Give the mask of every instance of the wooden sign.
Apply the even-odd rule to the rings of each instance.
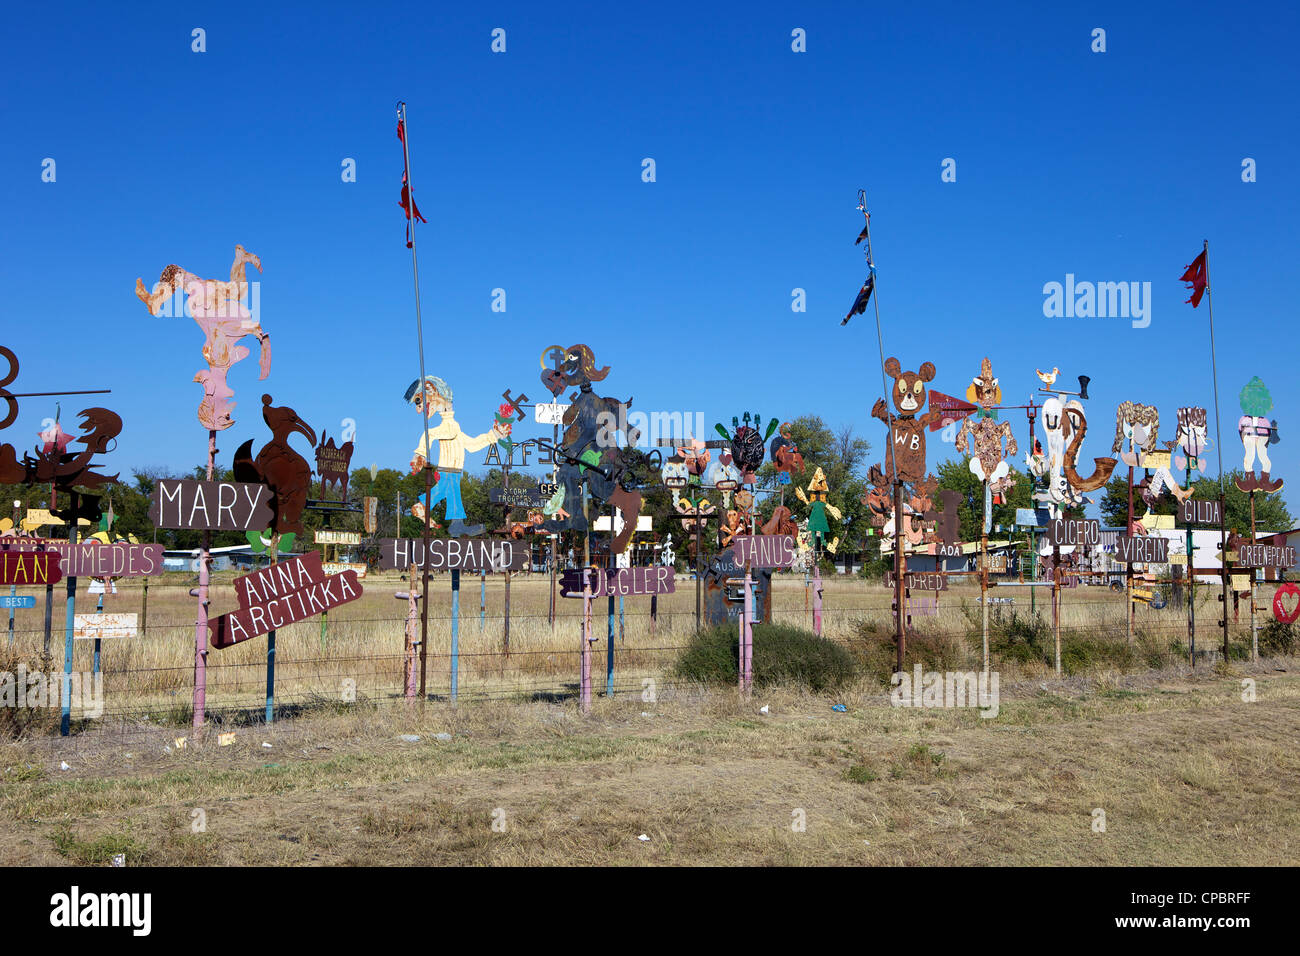
[[[1169,539],[1161,537],[1152,537],[1120,535],[1117,539],[1115,560],[1123,564],[1142,563],[1151,563],[1164,564],[1169,563],[1168,556]]]
[[[341,531],[325,529],[318,529],[315,533],[315,543],[319,545],[361,545],[363,536],[358,532]]]
[[[1202,500],[1193,498],[1182,502],[1178,511],[1179,525],[1222,525],[1222,504],[1218,499]]]
[[[1244,567],[1271,567],[1288,568],[1294,566],[1297,560],[1297,549],[1292,546],[1281,546],[1243,543],[1238,546],[1238,563]]]
[[[275,516],[272,506],[272,492],[266,485],[240,482],[158,479],[147,516],[158,529],[234,530],[238,531],[261,530],[272,526]]]
[[[36,604],[36,597],[33,595],[0,595],[0,609],[33,609]]]
[[[962,543],[958,542],[947,544],[940,542],[935,542],[933,552],[936,557],[947,558],[960,558],[964,556],[964,548]]]
[[[904,572],[904,586],[910,590],[941,591],[948,589],[947,574],[935,572]],[[895,579],[893,572],[887,572],[885,576],[886,586],[893,587]]]
[[[90,614],[74,614],[74,639],[110,639],[136,637],[138,633],[138,615],[134,613],[94,613]]]
[[[494,538],[431,539],[427,564],[430,570],[460,570],[515,571],[525,568],[529,558],[529,548],[525,542]],[[381,569],[405,569],[411,566],[422,567],[426,564],[422,539],[379,539],[380,553],[379,563]]]
[[[675,593],[675,574],[673,568],[661,565],[652,567],[623,568],[612,571],[600,569],[589,569],[588,573],[592,596],[598,597],[647,595]],[[582,568],[562,571],[560,581],[561,597],[581,598],[583,594]]]
[[[353,571],[358,579],[365,579],[368,565],[361,563],[333,562],[323,562],[322,569],[326,575],[334,575],[339,574],[345,571]]]
[[[1058,518],[1047,522],[1047,540],[1050,545],[1079,546],[1098,546],[1100,542],[1100,525],[1098,519],[1070,519]]]
[[[208,621],[210,640],[213,647],[221,649],[317,615],[360,598],[363,590],[354,571],[345,570],[334,576],[326,576],[319,552],[311,551],[235,579],[234,584],[239,605],[237,610]]]
[[[549,496],[544,497],[540,489],[525,487],[515,488],[493,488],[489,490],[489,500],[496,504],[508,505],[513,508],[538,508],[545,504]]]
[[[43,545],[46,552],[55,553],[63,576],[118,577],[139,577],[157,575],[163,573],[163,544],[118,542],[107,544],[92,540],[74,544],[64,541],[19,538],[11,544],[10,553],[15,551],[38,554],[37,548]]]
[[[1253,581],[1253,576],[1245,574],[1230,574],[1230,589],[1237,592],[1250,592]]]
[[[363,528],[366,534],[373,535],[376,533],[378,525],[377,513],[378,505],[378,497],[367,496],[363,498]]]
[[[754,568],[790,568],[798,553],[793,535],[754,535],[752,536],[738,536],[734,539],[732,550],[736,563],[743,566],[747,563]]]
[[[16,585],[47,584],[58,582],[63,576],[58,554],[52,551],[38,552],[33,551],[27,552],[15,549],[0,552],[0,584]]]

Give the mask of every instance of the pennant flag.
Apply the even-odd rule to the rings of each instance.
[[[1180,280],[1188,284],[1188,289],[1192,294],[1186,302],[1190,302],[1194,308],[1198,306],[1207,287],[1207,251],[1203,250],[1186,269]]]
[[[929,409],[939,413],[939,418],[931,423],[929,427],[930,431],[937,431],[952,423],[965,418],[979,410],[977,406],[961,399],[931,390],[929,394]]]
[[[412,200],[408,183],[409,177],[409,171],[405,166],[405,149],[404,152],[404,168],[402,183],[400,207],[404,210],[407,222],[406,233],[406,248],[412,248],[411,229],[412,214],[419,222],[428,223],[418,209],[418,205]],[[406,146],[404,123],[400,118],[397,125],[397,134],[401,142]]]
[[[863,314],[869,302],[874,286],[874,269],[865,282],[858,294],[852,307],[841,323],[842,326],[847,324],[851,317],[858,314]]]

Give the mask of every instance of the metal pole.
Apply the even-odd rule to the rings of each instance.
[[[277,631],[273,628],[268,632],[265,707],[265,721],[268,725],[274,722],[274,683]],[[272,540],[270,563],[273,568],[277,564],[279,535],[274,534]]]
[[[1208,240],[1203,240],[1203,250],[1206,256],[1206,282],[1205,291],[1209,321],[1216,428],[1216,451],[1218,460],[1221,510],[1221,552],[1223,556],[1221,571],[1221,598],[1223,605],[1223,616],[1221,621],[1223,637],[1223,659],[1226,667],[1229,650],[1229,637],[1227,616],[1229,579],[1226,544],[1226,493],[1222,459],[1222,440],[1217,383],[1217,363],[1216,359],[1208,249]]]
[[[986,481],[983,485],[983,518],[981,528],[980,582],[981,586],[982,652],[983,670],[987,674],[990,668],[989,652],[988,569],[989,562],[988,551],[988,536],[987,531],[990,521],[990,514],[989,510],[991,494],[989,485]]]
[[[1052,597],[1055,672],[1058,679],[1062,676],[1061,655],[1060,619],[1060,593],[1062,578],[1060,563],[1060,545],[1053,545],[1053,574]]]
[[[591,702],[591,647],[592,633],[590,567],[583,567],[583,617],[581,629],[580,696],[580,710],[584,715],[590,712]]]
[[[1250,572],[1250,605],[1249,609],[1252,639],[1252,661],[1258,662],[1258,639],[1256,615],[1255,588],[1256,571],[1251,567]],[[1249,493],[1250,517],[1251,528],[1250,533],[1251,545],[1256,544],[1255,515],[1255,492],[1253,488]]]
[[[894,530],[895,568],[896,672],[903,673],[906,644],[905,607],[904,588],[905,560],[903,553],[903,545],[905,538],[903,527],[903,505],[902,494],[903,482],[896,477],[894,484]],[[891,435],[891,455],[892,453],[892,433]]]
[[[459,633],[459,606],[460,568],[452,568],[451,573],[451,639],[450,662],[450,698],[456,702],[458,695]],[[427,597],[424,620],[427,626]],[[428,579],[427,573],[425,577],[426,595]],[[424,689],[422,685],[420,696],[424,696]],[[422,646],[422,658],[424,650]]]
[[[76,576],[68,576],[66,590],[65,644],[64,671],[62,686],[62,700],[61,735],[67,737],[70,732],[71,680],[74,639],[75,617]],[[78,539],[78,530],[77,519],[74,515],[70,520],[69,542],[75,546]],[[72,495],[71,500],[76,502],[76,496]]]
[[[1126,597],[1126,642],[1131,645],[1133,640],[1134,607],[1133,594],[1133,563],[1129,561],[1125,565]],[[1134,517],[1133,486],[1134,466],[1129,466],[1127,480],[1128,504],[1128,517],[1126,534],[1132,537],[1134,530]]]
[[[1189,654],[1192,668],[1195,669],[1195,569],[1193,528],[1190,523],[1186,530],[1186,549],[1188,573],[1188,595],[1189,613],[1188,622]],[[1185,482],[1187,486],[1191,488],[1190,463],[1190,457],[1187,465]]]
[[[195,676],[193,696],[193,728],[197,731],[203,729],[206,709],[206,668],[208,635],[207,616],[209,601],[211,532],[205,529],[202,534],[202,542],[199,558],[199,578],[195,635]],[[216,450],[216,430],[210,430],[206,476],[208,481],[213,480]]]

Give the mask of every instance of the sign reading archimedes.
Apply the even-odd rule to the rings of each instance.
[[[180,479],[159,479],[156,484],[148,516],[155,527],[162,529],[188,529],[245,531],[266,529],[271,526],[275,516],[271,502],[271,491],[266,485],[253,483]]]
[[[427,562],[428,570],[518,571],[528,563],[529,549],[527,543],[506,539],[478,538],[431,539]],[[405,569],[410,566],[423,567],[426,563],[423,540],[419,539],[380,539],[380,553],[379,564],[381,569]]]

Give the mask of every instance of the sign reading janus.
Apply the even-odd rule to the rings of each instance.
[[[269,528],[274,520],[270,490],[266,485],[236,482],[161,479],[156,483],[148,517],[160,529],[191,529],[248,531]]]
[[[675,593],[675,574],[672,568],[660,565],[652,567],[622,568],[616,570],[588,569],[587,574],[592,597],[630,596]],[[583,596],[583,569],[570,569],[562,572],[560,581],[561,597],[572,597],[579,598]]]
[[[1134,536],[1121,535],[1117,537],[1115,560],[1121,563],[1153,563],[1162,564],[1169,563],[1168,549],[1170,540],[1162,537]]]
[[[1059,518],[1050,520],[1047,526],[1047,540],[1050,545],[1079,546],[1100,546],[1100,522],[1096,519],[1069,519]]]
[[[1201,500],[1192,498],[1182,502],[1179,511],[1179,522],[1184,525],[1218,525],[1222,523],[1222,503],[1218,500]]]
[[[1294,566],[1297,561],[1297,549],[1292,546],[1281,546],[1258,544],[1243,544],[1238,547],[1238,563],[1244,567],[1273,567],[1288,568]]]
[[[354,571],[346,570],[331,576],[325,575],[319,552],[312,551],[235,579],[234,584],[239,604],[239,609],[208,621],[211,643],[218,650],[314,616],[361,597],[363,591]]]
[[[747,563],[753,568],[789,568],[794,562],[798,552],[792,535],[758,535],[756,536],[737,536],[734,540],[732,550],[736,563],[742,566]]]
[[[9,555],[17,552],[35,556],[41,554],[34,549],[43,546],[46,554],[54,554],[62,576],[119,577],[137,577],[158,575],[163,572],[163,544],[118,542],[106,544],[93,540],[75,543],[40,539],[18,538],[10,545]],[[47,583],[42,580],[17,583]]]
[[[431,539],[427,563],[428,570],[458,570],[517,571],[525,567],[529,556],[527,543],[505,539],[477,538],[456,539]],[[423,540],[419,539],[380,539],[380,568],[386,570],[426,566]]]

